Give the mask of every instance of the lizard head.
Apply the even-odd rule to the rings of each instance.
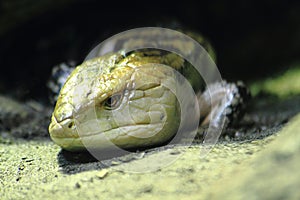
[[[177,108],[177,100],[175,94],[161,82],[168,82],[171,86],[175,80],[171,70],[160,65],[163,63],[161,56],[146,56],[145,58],[143,53],[134,53],[126,57],[120,53],[114,53],[86,61],[75,69],[69,77],[60,92],[51,120],[49,127],[49,132],[52,140],[63,148],[72,151],[78,151],[86,148],[101,149],[109,148],[114,145],[126,149],[134,147],[142,147],[156,145],[166,141],[172,137],[178,128],[180,111]]]

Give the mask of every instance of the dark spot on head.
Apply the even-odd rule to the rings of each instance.
[[[110,74],[116,67],[111,67],[109,70]]]
[[[74,126],[74,122],[70,122],[68,125],[68,128],[72,128]]]

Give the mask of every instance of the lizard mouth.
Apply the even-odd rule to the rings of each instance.
[[[165,140],[160,132],[163,129],[164,123],[154,123],[152,124],[135,124],[123,126],[106,130],[91,133],[82,135],[78,134],[79,133],[65,135],[63,127],[59,125],[55,125],[54,129],[52,129],[51,138],[60,146],[67,150],[72,151],[79,151],[83,149],[110,149],[116,146],[126,149],[133,147],[141,146],[148,146],[152,145],[156,143],[160,143]]]

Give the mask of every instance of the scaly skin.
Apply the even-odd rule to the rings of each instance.
[[[171,69],[158,65],[161,64],[166,65],[176,69],[180,69],[184,68],[185,62],[182,58],[172,53],[163,53],[159,51],[148,50],[144,51],[134,52],[125,57],[120,53],[116,53],[96,58],[85,62],[74,70],[69,77],[62,89],[58,98],[49,128],[50,135],[53,141],[65,149],[72,151],[79,151],[85,149],[85,147],[96,149],[105,149],[115,145],[126,149],[151,146],[160,144],[172,138],[176,132],[180,119],[180,113],[177,100],[174,94],[162,84],[163,82],[171,85],[175,85],[176,78]],[[83,145],[82,138],[86,139]],[[112,143],[108,142],[108,138]]]

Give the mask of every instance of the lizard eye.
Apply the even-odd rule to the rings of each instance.
[[[109,97],[104,101],[104,105],[106,109],[111,110],[116,109],[121,104],[123,95],[120,93],[116,94],[115,94]]]

